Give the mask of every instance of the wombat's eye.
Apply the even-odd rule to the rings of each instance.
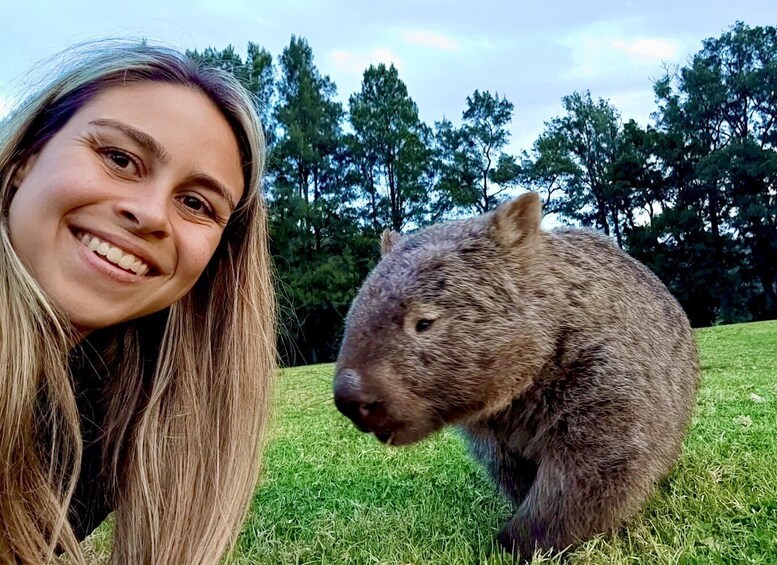
[[[426,319],[422,319],[417,322],[416,327],[416,332],[420,333],[425,331],[431,326],[434,321],[435,320]]]

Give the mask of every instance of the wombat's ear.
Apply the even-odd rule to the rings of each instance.
[[[491,221],[495,236],[499,242],[506,246],[512,246],[539,232],[541,219],[541,204],[538,194],[533,192],[528,192],[515,199],[502,204],[497,208]]]
[[[380,245],[381,252],[381,256],[388,254],[399,242],[401,237],[399,233],[397,232],[386,229],[382,233]]]

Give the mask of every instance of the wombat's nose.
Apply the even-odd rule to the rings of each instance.
[[[345,369],[338,372],[334,381],[334,400],[339,411],[353,421],[359,430],[363,432],[370,431],[375,415],[384,412],[383,404],[374,395],[368,394],[363,389],[360,377],[354,370]]]

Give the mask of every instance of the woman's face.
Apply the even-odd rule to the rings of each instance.
[[[229,216],[243,194],[243,179],[238,145],[230,126],[214,104],[198,90],[177,85],[149,82],[107,88],[82,107],[46,145],[24,165],[16,178],[18,189],[9,208],[9,226],[12,245],[50,299],[66,313],[76,328],[83,334],[164,309],[184,296],[202,273],[216,249]]]

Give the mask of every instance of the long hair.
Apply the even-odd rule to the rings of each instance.
[[[275,360],[275,307],[266,232],[266,213],[260,186],[265,142],[251,97],[229,74],[201,67],[177,51],[143,42],[107,42],[89,43],[67,53],[59,76],[26,101],[3,123],[0,135],[0,452],[0,562],[17,559],[32,564],[51,560],[58,548],[76,562],[84,562],[67,513],[79,474],[83,445],[70,361],[76,341],[65,317],[52,305],[10,245],[7,213],[15,191],[14,176],[19,167],[46,144],[80,108],[105,88],[147,81],[181,85],[199,90],[218,107],[238,139],[244,178],[244,194],[229,221],[211,261],[190,292],[165,312],[95,332],[106,380],[103,458],[110,480],[115,521],[111,560],[115,563],[215,563],[233,546],[258,477]]]

